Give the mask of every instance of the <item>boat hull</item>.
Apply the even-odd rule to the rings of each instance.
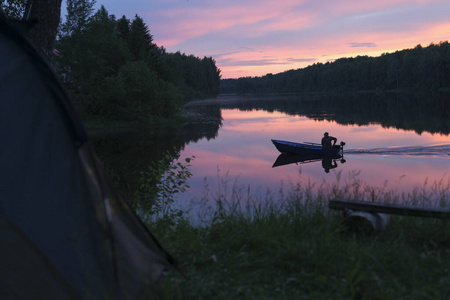
[[[308,143],[298,143],[286,141],[276,140],[271,139],[273,143],[279,152],[283,153],[298,154],[309,154],[332,155],[339,155],[342,150],[342,146],[337,145],[332,148],[328,149],[323,149],[320,144]]]

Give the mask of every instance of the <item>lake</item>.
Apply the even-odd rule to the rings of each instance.
[[[163,151],[175,147],[180,162],[189,157],[195,157],[191,163],[190,169],[193,175],[188,182],[190,187],[186,192],[176,195],[175,202],[182,209],[190,212],[191,218],[195,218],[202,211],[214,206],[217,199],[229,201],[279,201],[296,187],[300,186],[312,193],[325,193],[332,195],[335,188],[347,189],[352,196],[358,195],[365,200],[386,200],[378,197],[391,197],[397,201],[422,200],[426,204],[449,199],[450,187],[450,98],[446,95],[423,96],[411,95],[351,95],[301,96],[221,96],[216,99],[189,103],[186,110],[195,120],[180,130],[160,130],[157,134],[113,136],[94,140],[102,159],[111,162],[116,174],[131,178],[128,173],[144,169],[156,157],[161,157]],[[320,160],[273,166],[280,154],[270,140],[275,139],[299,142],[320,142],[325,131],[345,143],[343,159],[336,160],[333,169],[325,171]],[[111,154],[111,144],[122,149]]]

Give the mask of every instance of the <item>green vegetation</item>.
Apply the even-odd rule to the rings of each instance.
[[[185,192],[189,187],[186,182],[192,175],[189,169],[192,158],[185,158],[185,164],[178,162],[174,162],[174,159],[168,151],[164,157],[151,165],[144,171],[140,171],[140,184],[133,205],[136,210],[149,217],[153,220],[158,219],[157,226],[169,227],[175,225],[182,220],[183,211],[173,208],[174,198],[174,194]]]
[[[151,123],[157,120],[171,117],[179,111],[183,103],[188,100],[215,97],[219,91],[220,70],[216,67],[214,59],[210,57],[199,58],[179,53],[167,53],[164,48],[153,43],[153,38],[142,18],[137,15],[131,20],[124,16],[119,19],[109,14],[103,5],[96,13],[92,13],[95,1],[81,0],[67,0],[67,18],[61,26],[55,48],[59,51],[54,60],[55,67],[73,97],[80,112],[85,119],[98,119],[112,121],[125,121],[131,123]]]
[[[267,93],[282,92],[289,93],[322,92],[363,91],[422,89],[429,90],[446,89],[450,88],[450,43],[446,41],[438,44],[431,44],[427,47],[417,46],[413,49],[408,49],[384,54],[378,57],[359,56],[352,58],[341,58],[333,62],[317,63],[302,69],[292,70],[277,74],[270,74],[260,77],[248,77],[236,79],[224,79],[221,83],[221,93]]]
[[[278,200],[269,191],[265,199],[257,199],[238,186],[234,186],[231,193],[222,190],[222,194],[215,198],[216,208],[209,220],[201,225],[193,225],[183,218],[180,210],[164,208],[167,213],[157,218],[141,212],[153,232],[164,246],[178,261],[181,272],[177,270],[168,271],[158,284],[148,288],[157,293],[161,299],[447,299],[450,295],[449,281],[450,277],[450,224],[445,220],[393,216],[387,231],[365,235],[360,232],[341,232],[341,212],[331,211],[327,208],[327,200],[335,197],[395,202],[400,201],[412,204],[448,206],[450,185],[443,180],[428,187],[428,182],[409,195],[395,195],[391,192],[369,187],[357,180],[347,182],[338,177],[336,184],[320,186],[318,193],[314,193],[310,184],[294,183],[287,192],[279,191]],[[163,207],[166,198],[170,207],[172,197],[166,195],[157,200],[156,210]],[[177,181],[173,168],[162,179],[169,182]],[[189,177],[183,167],[181,177]],[[422,202],[437,197],[437,202]]]
[[[26,4],[26,0],[2,0],[0,3],[0,12],[2,12],[8,17],[16,19],[21,19],[25,10]]]
[[[431,199],[419,188],[414,195],[396,196],[389,192],[365,186],[356,181],[346,184],[321,187],[316,195],[308,185],[295,184],[290,191],[275,196],[268,192],[267,199],[256,199],[241,189],[231,191],[231,200],[224,194],[212,200],[216,207],[209,222],[198,226],[191,225],[173,205],[173,194],[183,191],[190,173],[187,165],[172,163],[172,157],[166,155],[140,174],[142,180],[133,204],[161,243],[178,261],[182,274],[176,270],[169,271],[153,289],[163,299],[450,299],[450,229],[447,221],[393,216],[389,231],[372,235],[344,234],[340,232],[341,213],[327,210],[327,200],[336,197],[383,201],[407,200],[414,204],[420,199]],[[93,1],[68,1],[68,18],[63,26],[57,44],[59,54],[55,59],[55,67],[72,94],[83,116],[89,118],[93,127],[99,127],[104,120],[113,120],[117,127],[172,116],[186,99],[212,97],[218,94],[220,73],[211,57],[201,59],[179,53],[170,54],[155,45],[142,19],[137,16],[132,20],[110,16],[104,7],[93,15]],[[391,89],[420,87],[433,89],[449,87],[450,50],[447,42],[425,48],[420,47],[384,55],[379,58],[358,57],[262,77],[225,81],[228,92],[289,92]],[[111,158],[114,150],[122,154],[125,149],[113,149],[110,141],[98,140],[95,146],[110,150],[102,155],[116,185],[122,177]],[[440,197],[439,204],[448,206],[449,186],[444,183],[430,186]],[[126,144],[130,151],[144,151],[152,158],[157,156],[148,153],[156,148],[151,144],[140,148],[133,145],[148,138],[144,135]],[[359,107],[355,101],[334,107],[330,101],[311,103],[305,102],[301,109],[307,113],[310,105],[330,106],[338,113],[350,104]],[[167,144],[176,144],[175,155],[184,144],[184,132],[176,127]],[[443,99],[437,111],[429,110],[443,120],[448,116],[446,103]],[[140,169],[146,162],[121,160],[121,164],[131,165],[134,170]],[[388,121],[398,127],[397,114],[387,114]],[[219,122],[209,126],[216,131],[208,134],[209,139],[216,135]],[[386,104],[373,101],[372,112]],[[448,132],[447,122],[441,122],[443,127],[442,132]],[[410,119],[399,120],[400,124],[409,123]],[[350,117],[340,122],[353,122]],[[189,132],[193,140],[200,138]],[[285,103],[284,109],[288,110],[290,103]]]
[[[166,274],[158,286],[162,299],[447,299],[450,295],[449,279],[450,256],[449,229],[448,222],[434,220],[400,217],[392,219],[390,229],[384,233],[369,236],[353,235],[343,235],[339,230],[341,218],[337,213],[327,211],[323,206],[292,205],[284,214],[267,207],[258,215],[251,217],[245,214],[233,213],[222,215],[219,221],[203,228],[196,228],[184,223],[161,232],[157,232],[157,236],[167,250],[175,256],[185,277],[176,271]]]

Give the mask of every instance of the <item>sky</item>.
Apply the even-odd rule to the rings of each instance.
[[[213,57],[221,70],[222,78],[236,78],[250,76],[262,76],[268,73],[274,74],[293,69],[303,68],[316,63],[323,63],[344,57],[354,57],[360,55],[376,56],[414,47],[419,44],[423,46],[450,40],[450,0],[265,0],[97,0],[96,7],[105,6],[108,12],[119,18],[124,15],[129,19],[133,19],[136,14],[145,20],[156,44],[165,48],[169,52],[180,52],[188,55]]]

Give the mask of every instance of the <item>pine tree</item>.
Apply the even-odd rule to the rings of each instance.
[[[128,41],[130,33],[130,23],[131,23],[129,19],[128,20],[124,14],[117,22],[117,26],[118,36],[122,38],[124,41]]]
[[[67,12],[66,19],[65,23],[61,25],[59,33],[61,37],[67,36],[71,36],[74,34],[80,34],[86,29],[91,16],[92,16],[94,10],[93,8],[97,0],[67,0]]]
[[[129,47],[131,52],[136,60],[143,60],[148,61],[149,57],[151,51],[157,47],[153,43],[153,38],[148,29],[142,18],[136,15],[132,22],[131,21],[130,32],[128,42]]]

